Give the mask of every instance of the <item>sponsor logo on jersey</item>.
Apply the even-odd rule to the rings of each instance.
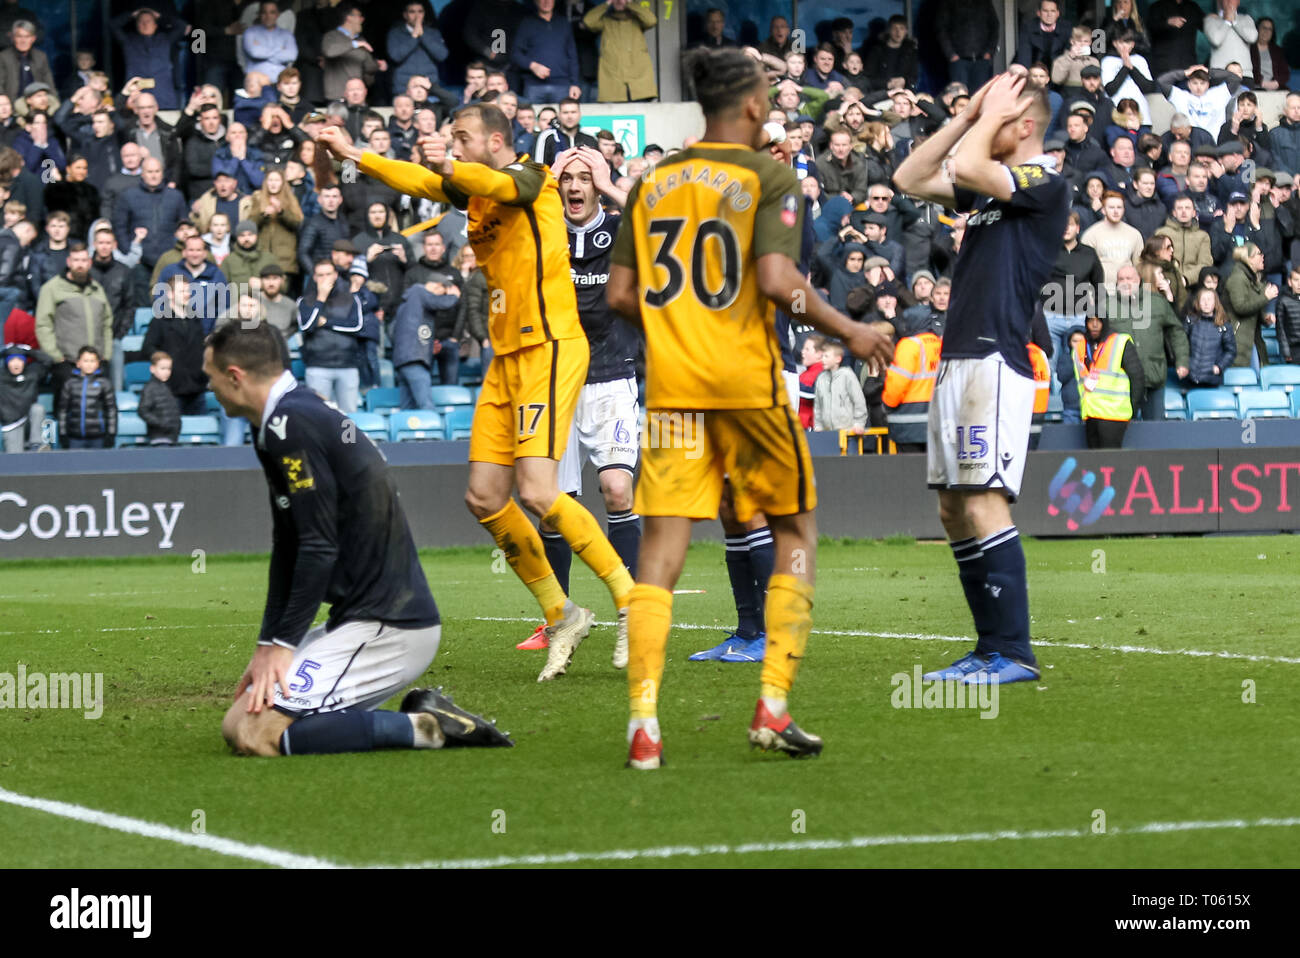
[[[598,249],[606,249],[612,244],[612,233],[601,231],[594,234],[592,238],[593,245]]]
[[[287,415],[282,414],[272,418],[267,424],[267,428],[277,436],[282,442],[285,438],[287,429]]]
[[[314,489],[314,480],[305,453],[300,452],[293,455],[286,455],[281,457],[281,465],[291,494],[297,492]]]
[[[575,269],[571,269],[571,277],[575,286],[603,286],[607,284],[608,277],[608,273],[580,273]]]

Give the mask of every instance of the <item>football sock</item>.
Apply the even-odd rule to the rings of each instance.
[[[667,641],[671,625],[673,599],[671,591],[647,584],[636,584],[631,591],[628,616],[629,655],[628,674],[630,712],[633,719],[648,719],[657,716],[657,698],[664,667]]]
[[[769,581],[773,572],[775,556],[774,541],[769,527],[764,526],[747,534],[746,541],[755,581],[754,592],[759,615],[758,620],[758,632],[766,631],[763,613]]]
[[[539,530],[541,536],[546,557],[561,588],[566,595],[569,593],[572,552],[568,544],[558,532]]]
[[[317,713],[297,720],[281,734],[280,749],[283,755],[324,754],[368,751],[387,748],[414,748],[414,731],[409,716],[400,712],[345,709],[334,712]]]
[[[640,515],[630,510],[621,512],[612,512],[607,515],[608,539],[628,570],[631,577],[635,580],[641,533]]]
[[[773,574],[769,580],[765,611],[767,626],[767,642],[761,678],[763,696],[773,714],[778,716],[784,712],[784,702],[794,683],[806,646],[812,623],[811,613],[814,585],[787,574]],[[773,703],[777,703],[780,711],[774,710]]]
[[[511,498],[499,512],[479,521],[492,536],[515,572],[537,599],[548,625],[553,625],[562,619],[566,595],[547,560],[543,542],[537,530],[516,502]]]
[[[969,607],[972,614],[977,634],[976,654],[990,655],[995,650],[991,641],[995,619],[989,603],[989,594],[985,587],[988,570],[986,557],[978,539],[973,537],[949,542],[958,566],[959,578]]]
[[[622,560],[602,531],[593,516],[583,506],[570,496],[562,494],[542,518],[545,523],[563,536],[575,555],[589,567],[609,588],[617,609],[626,607],[634,582]]]
[[[661,740],[661,734],[657,716],[648,718],[633,718],[628,721],[627,740],[630,745],[638,728],[644,728],[652,742],[657,742]]]
[[[755,638],[761,627],[761,610],[755,590],[756,577],[753,570],[752,557],[744,534],[725,536],[725,560],[737,614],[737,635],[746,638]]]
[[[1026,562],[1016,526],[1010,526],[981,540],[980,544],[988,570],[986,586],[991,622],[990,646],[992,651],[1027,665],[1033,665],[1036,660],[1030,644],[1030,625],[1028,603]]]

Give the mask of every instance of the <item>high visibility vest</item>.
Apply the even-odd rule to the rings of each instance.
[[[928,434],[928,407],[934,390],[940,358],[941,341],[937,335],[929,331],[900,339],[886,376],[882,402],[887,408],[890,436],[895,443],[926,443]]]
[[[1035,398],[1032,412],[1036,415],[1045,414],[1048,408],[1050,392],[1051,369],[1045,352],[1034,343],[1030,343],[1027,348],[1035,382]]]
[[[1122,357],[1127,344],[1133,340],[1127,334],[1111,333],[1094,354],[1092,365],[1087,364],[1087,341],[1077,343],[1074,353],[1075,372],[1080,385],[1081,413],[1084,419],[1097,419],[1113,421],[1130,421],[1133,414],[1130,393],[1130,382],[1122,367]],[[1094,383],[1092,389],[1088,388],[1090,381]]]

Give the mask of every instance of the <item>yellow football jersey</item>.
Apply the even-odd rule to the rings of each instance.
[[[547,168],[524,157],[498,171],[478,164],[456,162],[453,176],[445,178],[416,164],[388,159],[366,151],[358,168],[406,194],[448,201],[467,212],[469,240],[488,284],[489,336],[495,354],[504,355],[542,342],[586,337],[578,317],[576,295],[570,273],[568,236],[557,184]]]
[[[777,252],[799,261],[804,203],[793,170],[742,145],[704,142],[661,161],[631,192],[613,252],[614,263],[637,270],[646,340],[646,405],[651,408],[710,409],[766,408],[787,402],[780,350],[771,318],[770,302],[758,288],[756,261],[761,256]]]

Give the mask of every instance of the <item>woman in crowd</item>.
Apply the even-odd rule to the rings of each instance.
[[[1189,344],[1188,378],[1183,382],[1185,386],[1211,387],[1222,385],[1224,370],[1232,365],[1237,352],[1236,339],[1227,315],[1215,291],[1200,287],[1191,298],[1183,320]]]
[[[250,210],[250,219],[259,226],[258,248],[270,252],[289,277],[297,277],[299,270],[297,255],[297,235],[303,221],[302,210],[293,192],[287,185],[283,171],[273,167],[267,171],[261,187],[254,193]]]

